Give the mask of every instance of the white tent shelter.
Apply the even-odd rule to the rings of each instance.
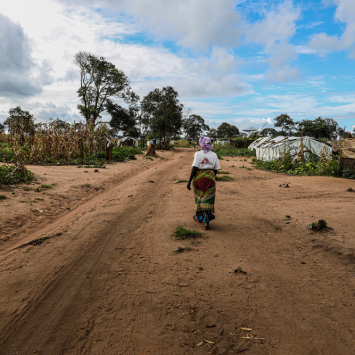
[[[293,159],[302,154],[307,158],[311,154],[321,157],[323,154],[331,158],[332,150],[332,146],[317,140],[310,137],[284,137],[280,136],[275,138],[266,137],[260,138],[249,146],[250,150],[256,149],[256,156],[258,160],[267,161],[274,161],[283,157],[285,152],[289,151]]]
[[[138,140],[134,138],[130,137],[125,137],[117,141],[117,145],[118,147],[127,146],[138,147]]]

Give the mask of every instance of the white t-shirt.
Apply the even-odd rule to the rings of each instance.
[[[171,144],[172,145],[174,145],[174,141],[172,139]]]
[[[214,152],[210,151],[206,153],[205,152],[200,150],[201,151],[196,152],[194,156],[194,160],[192,166],[196,167],[200,170],[207,169],[215,170],[219,170],[221,169],[217,155]]]

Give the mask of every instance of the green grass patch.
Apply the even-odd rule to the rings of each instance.
[[[40,192],[44,189],[48,189],[53,188],[56,184],[54,183],[49,185],[47,184],[43,184],[39,186],[38,186],[34,189],[36,192]]]
[[[179,240],[184,240],[190,238],[198,238],[203,236],[203,233],[193,230],[188,230],[184,228],[181,226],[180,226],[176,228],[175,229],[172,234],[172,237]]]
[[[225,175],[219,176],[217,174],[216,179],[216,181],[229,181],[233,180],[233,178],[229,176]]]
[[[176,183],[176,184],[181,183],[187,183],[188,181],[189,180],[180,179],[182,180],[178,180]]]
[[[230,174],[230,172],[226,171],[217,171],[219,175],[220,174]]]
[[[4,200],[9,198],[5,195],[0,195],[0,200]]]

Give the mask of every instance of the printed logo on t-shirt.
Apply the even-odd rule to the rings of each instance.
[[[209,162],[208,158],[206,156],[203,161],[202,160],[201,165],[213,165],[213,163]]]

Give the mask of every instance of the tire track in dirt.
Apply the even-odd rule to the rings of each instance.
[[[86,310],[86,299],[82,297],[83,290],[88,293],[89,303],[93,300],[91,281],[87,277],[95,272],[95,268],[98,268],[96,272],[102,274],[109,273],[110,265],[103,264],[104,256],[111,253],[117,244],[124,248],[132,244],[132,240],[125,238],[124,235],[131,234],[140,227],[135,223],[147,214],[155,212],[151,202],[156,194],[161,188],[172,164],[180,164],[175,162],[167,162],[160,170],[150,175],[156,181],[149,186],[149,190],[145,192],[144,199],[140,201],[140,205],[127,208],[117,221],[109,225],[96,236],[93,242],[80,253],[67,265],[60,270],[41,287],[35,290],[37,298],[33,298],[26,308],[13,319],[9,320],[4,330],[0,349],[5,352],[10,351],[20,351],[24,349],[28,351],[38,351],[45,354],[68,354],[71,346],[75,343],[70,335],[75,330],[68,328],[69,319],[78,320]],[[58,345],[53,338],[54,334],[63,340],[62,347],[58,350]],[[122,248],[121,252],[114,252],[116,260],[120,258],[124,252]],[[137,179],[136,175],[130,179]],[[34,329],[37,336],[33,336]],[[119,235],[119,240],[114,239]],[[76,305],[74,309],[72,304]]]
[[[258,179],[250,179],[247,169],[234,169],[231,174],[237,181],[217,184],[216,220],[212,225],[213,229],[197,245],[170,239],[171,230],[179,224],[187,228],[202,229],[191,219],[194,210],[192,194],[186,190],[185,184],[174,184],[174,180],[185,178],[189,175],[193,151],[184,153],[186,159],[176,159],[148,172],[143,172],[137,180],[133,179],[107,192],[107,201],[93,201],[96,210],[90,214],[88,207],[84,216],[70,226],[66,234],[41,246],[27,249],[34,259],[41,257],[48,262],[48,270],[37,269],[45,274],[35,280],[36,284],[29,293],[30,305],[21,313],[22,302],[1,303],[10,309],[5,313],[0,311],[0,332],[3,324],[1,319],[8,318],[7,340],[0,343],[0,349],[26,354],[35,349],[37,354],[166,355],[238,354],[267,355],[335,355],[352,354],[355,347],[353,300],[355,284],[351,269],[355,272],[355,263],[321,247],[325,241],[331,242],[338,232],[314,235],[306,226],[309,219],[324,215],[332,204],[336,206],[337,201],[329,199],[318,185],[329,181],[341,192],[346,182],[342,180],[287,178],[292,184],[290,190],[277,187],[286,177],[257,170],[252,172]],[[296,198],[302,193],[316,195],[319,190],[324,196],[318,200],[304,204]],[[329,223],[349,233],[349,229],[342,228],[343,219],[338,220],[329,213]],[[192,250],[177,253],[173,250],[185,244],[190,245]],[[19,277],[23,268],[8,274],[6,281]],[[266,338],[262,341],[242,338],[249,335]],[[233,273],[237,266],[241,267],[247,274]],[[292,216],[289,224],[283,219],[286,212]],[[222,170],[228,170],[226,161],[221,160]],[[241,327],[253,328],[251,332],[240,331]],[[18,264],[25,254],[16,254]],[[10,322],[17,319],[17,331]],[[53,256],[64,259],[50,262]],[[347,207],[342,204],[338,207],[345,212]],[[54,254],[58,248],[62,248],[61,254]],[[72,241],[73,245],[64,245],[65,241]],[[28,272],[36,268],[30,263]],[[100,224],[101,229],[94,225],[95,220]]]
[[[67,218],[80,207],[88,203],[102,194],[117,184],[121,184],[138,176],[143,172],[166,163],[171,158],[164,160],[151,162],[150,165],[138,166],[133,166],[130,170],[119,173],[112,177],[108,178],[93,185],[79,184],[81,188],[77,187],[80,190],[74,192],[66,191],[62,191],[58,194],[47,191],[38,192],[34,193],[36,197],[51,196],[50,198],[55,200],[53,205],[40,206],[44,211],[42,214],[35,209],[32,209],[23,215],[12,217],[8,217],[6,225],[2,229],[0,252],[18,243],[24,236],[37,230],[42,226],[53,222],[62,217]],[[25,232],[23,227],[26,222]]]

